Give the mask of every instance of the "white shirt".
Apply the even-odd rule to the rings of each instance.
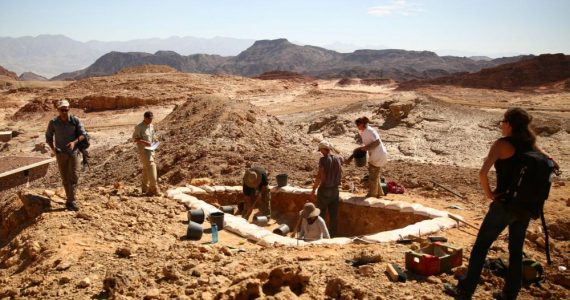
[[[325,238],[329,239],[330,237],[329,233],[324,220],[320,216],[319,215],[316,220],[311,224],[308,223],[306,218],[302,219],[300,234],[300,237],[307,241],[313,241]]]
[[[385,146],[380,138],[379,134],[373,129],[368,125],[364,130],[360,132],[361,139],[364,145],[367,145],[379,139],[380,143],[376,148],[368,150],[369,156],[369,163],[377,167],[383,167],[387,162],[387,151]]]

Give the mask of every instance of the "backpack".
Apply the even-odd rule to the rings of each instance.
[[[551,160],[542,153],[535,151],[527,151],[516,155],[516,166],[512,172],[513,176],[511,183],[505,193],[507,197],[507,201],[514,207],[520,210],[530,213],[531,218],[536,219],[540,217],[543,210],[544,204],[549,195],[551,184],[551,175],[553,171],[553,164]]]
[[[540,216],[545,236],[545,249],[548,265],[552,263],[549,252],[549,238],[543,210],[545,202],[548,198],[551,186],[551,179],[554,168],[552,160],[543,154],[533,150],[516,154],[516,164],[513,171],[512,180],[503,196],[505,198],[507,206],[515,210],[522,211],[529,214],[531,218],[536,219]]]
[[[86,131],[85,135],[85,139],[77,143],[77,148],[80,150],[85,150],[89,148],[90,146],[90,138]],[[79,124],[80,122],[78,118],[74,116],[70,116],[70,121],[75,127],[75,133],[76,137],[78,137],[83,134],[79,131]]]

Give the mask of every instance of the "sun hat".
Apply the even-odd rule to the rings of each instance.
[[[258,187],[261,182],[261,176],[257,174],[258,173],[253,170],[249,169],[250,170],[246,170],[243,180],[244,180],[245,185],[251,188],[255,188]]]
[[[304,205],[304,206],[301,214],[303,218],[309,218],[319,216],[320,212],[320,209],[315,207],[315,206],[313,203],[309,202]]]
[[[57,107],[58,109],[64,107],[68,107],[70,106],[68,101],[64,99],[59,101],[58,100]]]

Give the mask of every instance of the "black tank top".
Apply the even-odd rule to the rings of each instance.
[[[527,143],[522,143],[515,140],[511,137],[504,137],[499,140],[506,141],[512,145],[515,149],[515,153],[511,157],[504,159],[499,159],[495,162],[494,166],[496,171],[497,183],[496,192],[499,193],[505,192],[509,186],[513,177],[516,175],[513,173],[516,162],[516,158],[517,153],[521,153],[532,150],[532,146]]]

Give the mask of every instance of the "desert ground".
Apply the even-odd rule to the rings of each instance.
[[[216,185],[240,185],[244,168],[258,164],[268,168],[271,186],[277,174],[287,173],[290,186],[311,187],[318,167],[317,143],[324,139],[331,141],[346,158],[359,143],[354,120],[360,116],[368,116],[388,149],[389,161],[381,175],[406,186],[406,194],[391,197],[452,212],[478,227],[489,206],[478,184],[478,170],[492,142],[500,136],[498,122],[507,107],[520,106],[530,110],[540,145],[555,158],[564,173],[556,178],[544,211],[549,227],[553,265],[547,266],[540,220],[531,221],[523,251],[545,267],[546,280],[540,285],[532,284],[521,291],[519,299],[570,299],[570,272],[559,267],[570,267],[570,181],[570,93],[540,88],[515,92],[447,86],[429,86],[410,91],[397,91],[396,84],[372,85],[353,80],[340,85],[338,80],[263,80],[240,77],[181,73],[160,69],[160,73],[137,69],[115,75],[70,82],[18,82],[3,78],[0,93],[0,131],[15,131],[13,140],[0,144],[0,157],[16,156],[49,157],[44,136],[48,121],[56,115],[52,102],[62,98],[70,99],[72,110],[84,123],[92,139],[90,169],[81,174],[79,197],[80,212],[64,211],[64,195],[56,165],[52,163],[45,177],[0,193],[0,298],[90,299],[249,299],[260,297],[270,299],[451,299],[442,292],[442,283],[456,281],[455,276],[465,270],[477,230],[464,226],[437,233],[463,249],[463,265],[449,273],[426,277],[409,272],[406,283],[391,282],[384,272],[388,262],[404,266],[404,252],[423,246],[426,237],[419,237],[410,245],[390,243],[265,248],[226,231],[220,231],[220,243],[209,245],[210,235],[205,233],[201,241],[186,241],[187,207],[169,198],[141,196],[139,192],[140,169],[131,136],[144,111],[152,110],[162,144],[156,155],[161,190],[201,181]],[[345,167],[341,190],[364,195],[366,169],[352,165]],[[485,269],[475,299],[488,299],[505,281]],[[496,241],[489,252],[490,258],[508,254],[508,232]],[[355,268],[346,261],[367,256],[381,257],[368,268]],[[24,199],[42,199],[52,206],[46,210]],[[441,186],[462,195],[458,197]]]

